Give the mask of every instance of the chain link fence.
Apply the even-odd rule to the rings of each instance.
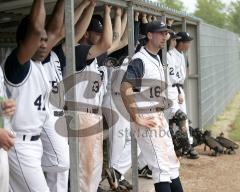
[[[240,41],[239,37],[235,34],[229,31],[222,29],[203,23],[200,26],[200,67],[201,79],[200,77],[201,85],[200,89],[201,91],[201,96],[199,100],[201,107],[201,123],[203,127],[211,124],[217,116],[223,111],[226,106],[237,92],[239,91],[240,85]]]

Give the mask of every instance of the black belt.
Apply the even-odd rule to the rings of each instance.
[[[31,136],[30,142],[31,141],[37,141],[40,137],[40,135],[34,135],[36,136]],[[23,141],[25,141],[26,135],[23,135]]]
[[[77,107],[77,111],[82,112],[90,113],[97,114],[99,113],[99,108],[95,108],[83,107]],[[65,104],[64,109],[64,110],[68,110],[68,108]]]
[[[152,108],[146,107],[148,108],[144,107],[146,108],[138,108],[137,111],[142,113],[143,112],[147,113],[150,112],[159,112],[164,111],[165,108],[163,107],[158,107]]]
[[[91,109],[90,113],[97,114],[99,113],[99,109],[97,108],[93,108],[95,109]]]
[[[177,87],[178,93],[181,94],[181,92],[180,88],[184,89],[183,88],[183,85],[181,84],[175,83],[177,84],[173,84],[172,87]]]
[[[82,110],[85,112],[89,113],[98,114],[99,113],[99,109],[97,108],[83,108]]]
[[[54,116],[56,117],[60,117],[64,116],[64,111],[54,111]]]
[[[118,96],[116,95],[121,95],[121,93],[119,92],[114,92],[115,95]]]

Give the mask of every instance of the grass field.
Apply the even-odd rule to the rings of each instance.
[[[232,129],[229,134],[229,137],[235,141],[240,141],[240,110],[239,108],[238,113],[232,125]]]

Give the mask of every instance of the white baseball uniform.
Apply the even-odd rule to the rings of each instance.
[[[173,87],[170,85],[177,84],[175,83],[183,85],[186,77],[186,64],[184,54],[175,49],[175,48],[168,52],[167,59],[169,67],[168,66],[169,71],[170,83],[169,81],[168,91],[169,97],[173,102],[172,113],[175,113],[179,109],[180,109],[186,114],[187,114],[186,101],[184,90],[182,87],[179,87],[181,94],[183,98],[183,103],[181,104],[178,103],[178,95],[179,95],[177,87]],[[187,131],[190,144],[194,143],[193,142],[193,139],[189,131],[188,120],[187,122]],[[170,115],[169,118],[170,120],[173,115]]]
[[[75,86],[75,90],[77,104],[78,112],[77,116],[79,121],[79,135],[78,133],[79,141],[79,165],[78,165],[80,174],[79,177],[79,188],[81,192],[96,192],[98,187],[101,180],[102,169],[103,163],[103,131],[102,118],[101,105],[103,100],[103,96],[106,91],[106,70],[103,66],[99,66],[99,57],[94,59],[90,64],[86,64],[86,56],[91,46],[78,45],[76,48],[76,64],[77,68],[76,77],[77,84]],[[80,70],[78,67],[82,61],[83,65]],[[84,57],[81,60],[80,57]],[[72,92],[72,89],[68,90]]]
[[[63,116],[64,113],[62,109],[54,106],[50,103],[49,105],[50,111],[49,117],[47,121],[44,125],[41,134],[41,139],[43,144],[43,148],[42,167],[45,173],[47,183],[51,192],[64,192],[68,191],[68,180],[69,166],[70,168],[69,161],[70,157],[69,156],[69,150],[68,141],[67,137],[60,134],[56,132],[57,127],[55,125],[58,119]],[[59,94],[59,89],[58,84],[62,79],[62,75],[60,62],[58,57],[55,52],[51,51],[51,52],[47,58],[43,63],[43,65],[49,84],[52,88],[52,94]]]
[[[131,137],[130,122],[130,118],[128,112],[127,112],[121,97],[120,90],[120,86],[124,75],[127,69],[129,62],[129,58],[125,58],[121,66],[117,67],[108,67],[109,80],[108,83],[108,89],[107,93],[104,98],[103,106],[111,110],[110,111],[110,114],[108,110],[105,115],[104,113],[107,122],[109,126],[109,143],[110,141],[109,150],[109,155],[110,159],[109,162],[109,166],[113,168],[123,175],[131,168]],[[112,111],[115,113],[111,113]]]
[[[46,182],[41,165],[41,160],[43,152],[42,143],[40,139],[40,135],[44,124],[47,120],[49,116],[48,104],[48,99],[50,88],[41,62],[38,62],[31,60],[22,65],[18,63],[15,49],[6,60],[4,68],[4,73],[6,81],[7,92],[8,96],[16,101],[16,111],[11,120],[13,130],[16,134],[16,137],[14,146],[9,152],[10,184],[11,191],[25,192],[29,191],[40,192],[50,192]]]
[[[171,135],[169,131],[169,127],[167,122],[162,111],[157,110],[156,107],[160,102],[155,99],[165,95],[160,91],[161,87],[159,84],[160,81],[165,83],[164,71],[158,54],[155,58],[148,53],[143,46],[140,51],[133,56],[133,61],[136,59],[140,59],[143,64],[144,71],[143,75],[141,79],[142,84],[139,88],[139,92],[135,92],[135,99],[138,110],[145,117],[153,117],[156,123],[156,127],[150,129],[145,127],[141,127],[133,122],[131,126],[133,130],[142,154],[149,167],[152,171],[153,179],[154,183],[165,182],[171,182],[172,179],[179,177],[179,170],[180,164],[178,159],[176,156],[173,145]],[[126,77],[128,77],[128,72],[130,68],[126,72]],[[147,85],[143,85],[149,81]],[[145,108],[143,112],[140,111]]]

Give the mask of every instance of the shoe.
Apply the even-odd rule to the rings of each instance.
[[[119,174],[112,168],[108,168],[110,169],[106,169],[105,171],[107,179],[111,188],[111,189],[116,190],[118,187],[118,181],[121,177],[121,174],[119,177]]]
[[[144,168],[140,170],[139,168],[138,173],[139,177],[144,177],[150,179],[152,178],[152,171],[147,167],[149,166],[145,166]]]
[[[131,184],[125,179],[121,180],[119,180],[119,188],[124,188],[128,190],[132,190],[133,188],[132,184]]]
[[[191,159],[198,159],[199,157],[198,153],[197,152],[194,148],[191,148],[188,153],[188,158]]]
[[[101,187],[98,187],[97,192],[109,192],[109,190],[102,189]]]

